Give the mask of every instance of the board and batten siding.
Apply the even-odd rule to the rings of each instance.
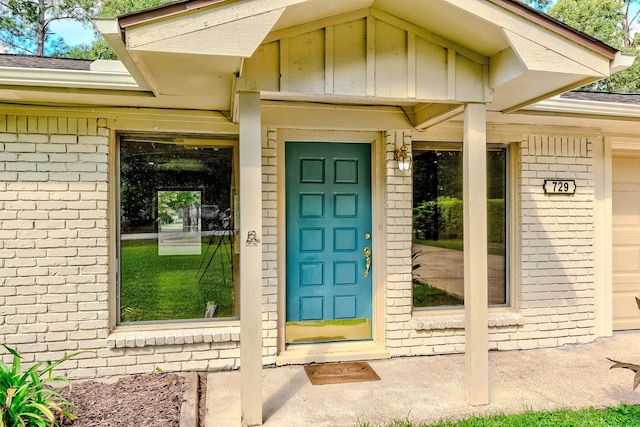
[[[272,33],[251,57],[245,60],[242,76],[243,88],[256,89],[286,98],[286,94],[329,95],[343,97],[374,97],[386,99],[408,99],[427,102],[486,102],[487,67],[488,59],[405,22],[377,11],[354,19],[354,14],[340,16],[311,25],[305,25]]]

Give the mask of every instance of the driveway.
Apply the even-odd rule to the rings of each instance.
[[[414,271],[414,277],[430,285],[441,289],[462,299],[464,294],[464,253],[461,251],[417,244],[412,244],[412,253],[419,253],[414,262],[421,266]],[[504,256],[494,255],[488,255],[489,304],[505,304],[505,263]]]

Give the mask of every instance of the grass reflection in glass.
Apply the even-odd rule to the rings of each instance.
[[[201,255],[179,255],[159,256],[157,241],[152,239],[128,240],[121,240],[121,317],[123,322],[187,319],[204,318],[207,302],[214,302],[217,306],[215,317],[234,317],[234,286],[232,275],[231,247],[228,241],[219,242],[217,236],[210,244],[208,239],[203,239]]]
[[[448,306],[459,306],[464,304],[464,300],[443,290],[418,281],[413,281],[413,303],[414,307],[425,307]]]

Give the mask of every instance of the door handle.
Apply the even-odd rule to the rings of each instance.
[[[365,247],[363,252],[365,257],[365,269],[364,276],[365,278],[369,276],[369,273],[371,265],[371,251],[370,247]]]

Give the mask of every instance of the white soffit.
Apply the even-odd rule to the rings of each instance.
[[[307,0],[288,6],[282,16],[274,27],[273,31],[281,30],[322,20],[329,17],[334,17],[356,11],[370,8],[375,0]],[[408,0],[395,0],[400,4]]]
[[[504,34],[516,54],[524,66],[529,71],[537,71],[585,75],[591,75],[595,77],[603,77],[609,74],[610,68],[610,61],[606,58],[594,54],[588,63],[588,66],[576,61],[561,53],[551,49],[549,46],[544,46],[521,35],[505,29]]]
[[[256,16],[249,17],[244,19],[206,28],[190,33],[178,35],[170,38],[147,42],[141,39],[135,29],[127,30],[127,46],[129,50],[156,51],[221,56],[250,57],[269,32],[282,13],[283,9]]]
[[[594,52],[583,52],[589,55],[582,61],[578,61],[563,53],[568,48],[560,43],[544,46],[533,40],[509,30],[503,29],[504,36],[511,47],[491,57],[489,71],[489,84],[493,92],[492,102],[489,108],[495,111],[512,111],[543,98],[607,77],[611,67],[611,60]],[[574,49],[582,49],[579,45]]]

